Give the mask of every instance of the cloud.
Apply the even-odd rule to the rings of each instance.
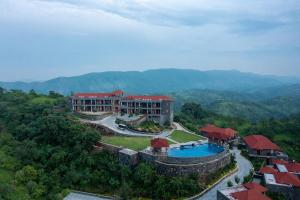
[[[270,67],[262,67],[268,64],[283,68],[287,65],[294,69],[299,60],[295,55],[299,52],[300,42],[300,0],[276,0],[268,1],[254,0],[250,1],[238,0],[98,0],[7,0],[0,2],[0,68],[10,67],[8,74],[14,74],[14,71],[22,69],[22,73],[38,72],[44,76],[56,76],[62,73],[68,75],[84,73],[91,71],[120,70],[129,69],[136,70],[166,66],[171,67],[181,66],[191,68],[207,69],[211,68],[230,69],[234,68],[246,71],[270,71]],[[288,54],[281,54],[277,52],[295,52]],[[276,63],[272,57],[276,56]],[[47,71],[46,75],[41,72]]]
[[[288,13],[299,13],[300,9],[300,2],[295,0],[280,1],[282,0],[266,1],[254,0],[245,2],[241,0],[229,0],[225,1],[221,0],[187,0],[185,1],[177,0],[104,0],[100,1],[96,0],[63,0],[59,1],[72,5],[75,5],[85,9],[100,10],[118,15],[122,17],[152,24],[167,26],[199,26],[207,24],[222,24],[247,26],[247,22],[255,22],[267,24],[278,24],[291,23],[295,20],[299,22],[299,14],[296,19]],[[267,30],[271,26],[265,26]],[[260,31],[264,26],[259,27]]]

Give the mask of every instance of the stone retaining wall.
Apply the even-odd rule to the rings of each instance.
[[[103,125],[99,124],[92,123],[88,122],[82,122],[85,123],[87,125],[88,125],[94,128],[100,132],[102,133],[100,134],[107,135],[119,135],[119,133]]]
[[[213,173],[229,164],[230,164],[231,158],[230,159],[231,155],[228,151],[223,157],[218,158],[214,160],[207,162],[195,164],[172,164],[166,163],[156,160],[154,163],[156,167],[158,172],[165,175],[170,176],[178,175],[183,176],[191,174],[199,174],[200,176],[204,176]]]
[[[122,147],[117,146],[105,143],[100,142],[99,145],[104,149],[115,155],[119,155],[119,151],[123,149]]]
[[[155,160],[155,156],[153,154],[149,153],[146,151],[140,151],[139,154],[139,159],[146,162],[151,162],[152,164]]]
[[[198,158],[194,161],[189,158],[172,158],[168,157],[164,154],[158,155],[154,155],[146,150],[143,151],[139,151],[137,155],[127,155],[122,159],[118,160],[127,160],[123,162],[123,164],[128,162],[126,161],[130,159],[129,165],[136,165],[139,161],[143,161],[153,163],[159,173],[164,175],[171,176],[178,175],[183,176],[193,174],[198,174],[203,177],[211,173],[213,173],[231,163],[231,153],[227,150],[213,156]],[[104,143],[100,143],[101,147],[106,150],[120,157],[120,150],[124,149],[124,148]],[[173,161],[171,163],[167,161]]]

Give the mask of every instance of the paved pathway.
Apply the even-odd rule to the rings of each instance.
[[[165,130],[163,131],[159,134],[154,134],[140,133],[126,129],[122,130],[118,128],[118,124],[115,123],[116,117],[116,115],[111,115],[107,117],[106,117],[103,119],[94,121],[81,119],[84,122],[103,125],[120,134],[121,135],[134,136],[149,137],[158,136],[163,137],[167,137],[174,131],[172,130]]]
[[[82,193],[75,192],[71,192],[70,194],[66,196],[63,200],[111,200],[114,198],[102,197],[100,196],[102,195],[99,195],[87,193],[82,192]]]
[[[174,122],[172,123],[176,126],[176,130],[184,131],[189,133],[196,134],[192,132],[184,127],[180,124],[176,122]]]
[[[235,154],[237,163],[239,168],[237,172],[231,175],[223,180],[213,188],[198,199],[199,200],[216,200],[217,198],[217,190],[226,188],[227,186],[227,181],[231,180],[232,183],[235,184],[234,177],[237,176],[241,179],[241,183],[243,181],[243,177],[249,174],[250,171],[253,167],[250,161],[249,161],[240,154],[240,150],[232,150],[231,152]]]

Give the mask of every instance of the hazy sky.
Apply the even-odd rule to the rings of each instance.
[[[217,69],[234,69],[245,71],[268,74],[291,75],[300,76],[300,0],[153,0],[7,0],[0,0],[0,80],[4,81],[19,80],[42,80],[58,76],[68,76],[110,70],[141,70],[165,67],[190,68],[202,70]]]

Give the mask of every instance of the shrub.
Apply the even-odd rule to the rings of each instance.
[[[234,179],[237,185],[240,181],[240,178],[236,175]]]
[[[232,187],[233,185],[233,183],[229,180],[228,182],[227,180],[227,185],[228,187]]]

